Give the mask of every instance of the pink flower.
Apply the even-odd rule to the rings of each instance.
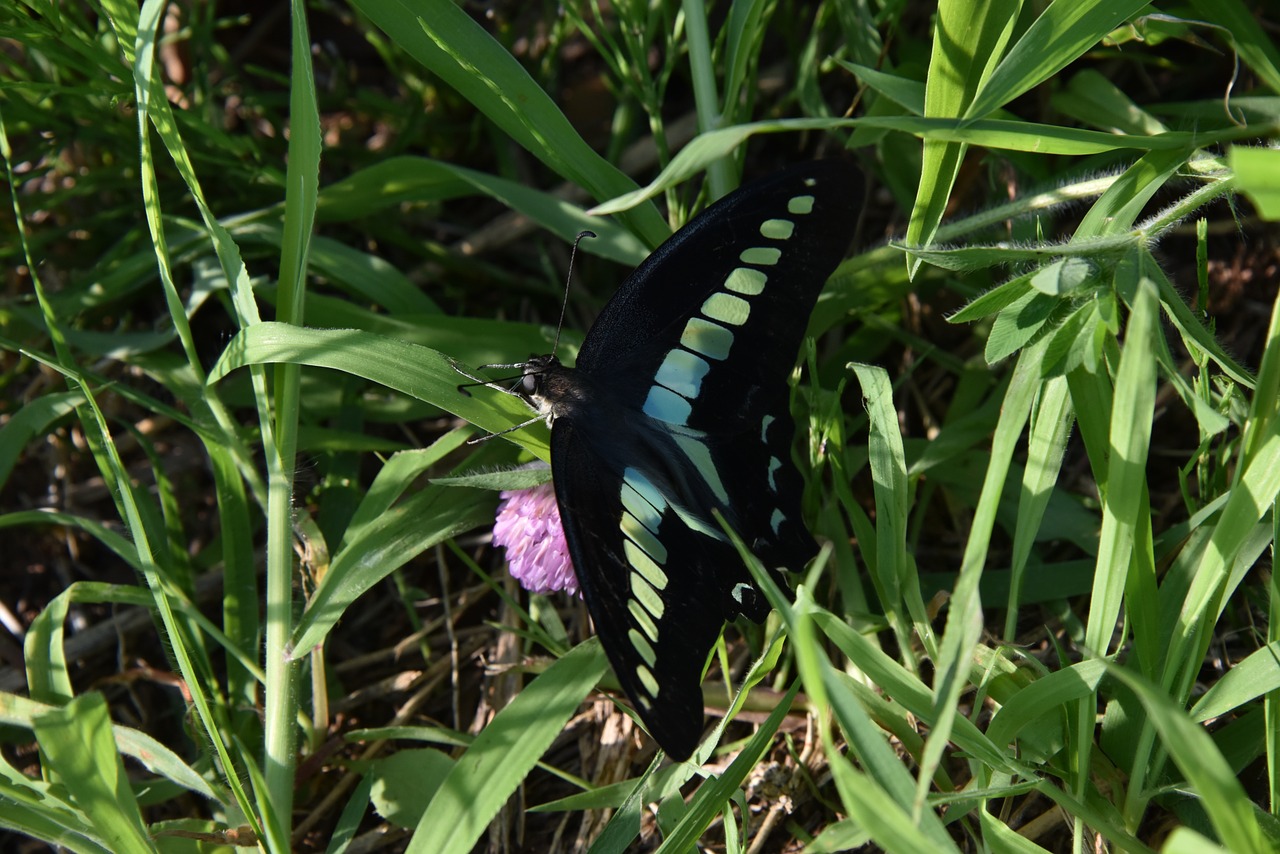
[[[528,591],[543,594],[563,590],[573,595],[579,595],[579,589],[565,539],[552,484],[545,483],[530,489],[502,491],[493,532],[493,543],[506,548],[511,574]]]

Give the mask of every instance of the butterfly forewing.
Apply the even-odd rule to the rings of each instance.
[[[711,206],[662,245],[624,282],[589,331],[577,359],[577,371],[652,381],[630,383],[617,391],[648,413],[701,430],[734,429],[759,420],[791,369],[818,292],[849,246],[862,184],[855,168],[841,161],[820,161],[788,169],[743,188]]]
[[[677,760],[691,755],[702,729],[701,673],[724,622],[741,614],[760,622],[770,610],[712,512],[717,510],[771,570],[799,571],[817,548],[800,517],[801,479],[790,456],[794,435],[786,382],[817,295],[843,255],[853,230],[860,181],[853,166],[828,160],[793,168],[743,188],[710,207],[653,253],[624,283],[587,335],[575,369],[539,362],[535,396],[553,416],[552,467],[562,522],[584,598],[620,683],[659,744]]]

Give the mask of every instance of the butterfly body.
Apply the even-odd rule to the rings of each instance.
[[[854,167],[837,161],[821,161],[798,166],[743,188],[715,203],[656,250],[622,285],[589,331],[573,369],[551,355],[531,359],[515,392],[551,423],[551,465],[562,523],[583,596],[620,683],[658,743],[675,759],[690,756],[702,731],[701,671],[725,621],[743,615],[759,623],[770,609],[714,515],[717,511],[782,583],[782,570],[799,571],[817,550],[800,517],[801,478],[790,458],[794,435],[787,381],[816,298],[851,240],[861,182]]]

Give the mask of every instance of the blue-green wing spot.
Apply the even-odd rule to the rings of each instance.
[[[689,463],[691,471],[707,486],[721,504],[727,506],[730,502],[728,492],[720,475],[720,466],[713,457],[705,435],[680,431],[671,433],[673,438]],[[692,502],[680,502],[683,507]]]
[[[768,467],[768,480],[770,489],[776,493],[778,488],[776,480],[777,472],[782,468],[782,461],[776,457],[770,457]]]
[[[782,253],[780,249],[772,247],[753,247],[743,251],[740,256],[740,260],[744,263],[765,266],[774,266],[781,260]]]
[[[695,317],[688,320],[679,339],[680,345],[715,360],[723,361],[728,358],[730,348],[733,342],[733,334],[731,330],[699,317]]]
[[[808,214],[813,211],[815,200],[812,195],[805,195],[792,198],[788,203],[787,208],[790,213],[799,215]]]
[[[751,296],[758,296],[763,292],[767,282],[767,275],[762,271],[747,267],[737,267],[731,271],[725,282],[725,289],[733,292]]]
[[[632,595],[656,620],[661,621],[665,614],[665,604],[657,589],[639,572],[632,572],[630,576],[630,587]]]
[[[710,370],[710,364],[704,359],[687,350],[676,347],[667,353],[655,377],[655,382],[688,399],[695,399],[700,389],[702,380]]]
[[[702,313],[710,319],[733,326],[741,326],[748,321],[751,311],[751,304],[746,299],[726,293],[717,293],[709,296],[702,306]]]
[[[692,404],[689,399],[664,386],[655,384],[651,386],[642,409],[644,413],[653,419],[675,425],[686,425],[692,412]]]
[[[638,575],[650,586],[657,591],[665,590],[669,583],[669,578],[657,560],[646,550],[638,545],[631,539],[625,539],[623,543],[625,557],[634,574]],[[655,541],[648,544],[652,546],[658,546],[660,551],[665,555],[665,548]]]
[[[764,237],[776,240],[786,240],[794,233],[795,225],[793,221],[785,219],[768,219],[760,226],[760,234]]]
[[[724,621],[741,614],[760,622],[770,610],[714,516],[717,511],[784,584],[780,570],[799,571],[817,548],[803,524],[800,503],[803,481],[792,460],[794,432],[787,384],[810,312],[827,277],[843,257],[856,217],[861,182],[854,167],[836,161],[801,165],[746,187],[715,204],[655,251],[619,288],[585,338],[575,369],[539,362],[537,400],[553,415],[552,468],[566,536],[585,600],[619,683],[660,745],[677,760],[691,755],[703,729],[700,676]]]

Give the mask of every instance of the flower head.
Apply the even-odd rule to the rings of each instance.
[[[493,532],[493,543],[506,548],[511,574],[526,590],[543,594],[563,590],[573,595],[580,594],[563,531],[552,484],[545,483],[529,489],[502,491]]]

